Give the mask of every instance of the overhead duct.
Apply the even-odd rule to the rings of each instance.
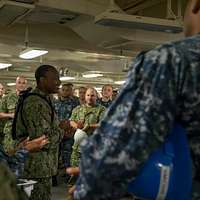
[[[0,0],[0,25],[4,25],[4,26],[13,24],[18,21],[24,17],[35,8],[35,6],[34,4],[18,2],[7,0]]]
[[[156,18],[139,16],[135,15],[131,15],[123,13],[107,11],[95,17],[95,23],[98,24],[106,26],[110,26],[123,28],[144,29],[142,30],[155,31],[163,32],[178,33],[183,31],[183,30],[182,26],[179,21],[175,20],[160,19]]]

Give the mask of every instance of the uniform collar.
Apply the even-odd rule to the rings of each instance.
[[[51,100],[51,95],[49,94],[47,94],[42,91],[37,87],[35,88],[31,91],[39,94],[47,98],[47,99],[50,98]]]

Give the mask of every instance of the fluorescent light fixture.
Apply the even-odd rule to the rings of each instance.
[[[48,51],[46,50],[32,49],[28,48],[26,49],[20,53],[19,57],[25,59],[30,59],[41,56],[48,53]]]
[[[7,86],[15,86],[17,84],[13,82],[14,83],[7,83]]]
[[[0,63],[0,69],[8,68],[8,67],[12,66],[12,64],[6,63]]]
[[[120,80],[122,81],[116,81],[113,83],[120,85],[124,84],[126,81],[124,80]]]
[[[102,91],[102,87],[95,87],[95,88],[98,92]]]
[[[104,75],[102,74],[96,73],[92,73],[90,74],[83,74],[82,76],[85,78],[91,78],[102,77]]]
[[[141,29],[151,31],[156,31],[165,32],[178,33],[183,31],[183,28],[181,24],[182,23],[177,20],[159,19],[158,18],[146,17],[121,13],[111,12],[107,11],[95,17],[95,23],[106,26],[110,26],[117,27],[126,28]]]
[[[64,76],[60,77],[60,80],[63,81],[74,80],[75,78],[76,77],[67,76]]]

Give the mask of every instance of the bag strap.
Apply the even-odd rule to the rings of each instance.
[[[37,96],[44,100],[50,107],[51,109],[51,123],[53,122],[54,118],[54,108],[51,102],[51,101],[48,100],[43,96],[37,93],[31,92],[25,92],[26,93],[22,93],[20,96],[17,106],[14,119],[13,118],[12,131],[12,136],[14,140],[17,139],[16,132],[16,126],[18,113],[20,112],[22,122],[23,126],[27,129],[26,122],[25,124],[25,119],[24,119],[22,111],[23,111],[24,101],[30,96]],[[25,135],[28,137],[28,134]]]

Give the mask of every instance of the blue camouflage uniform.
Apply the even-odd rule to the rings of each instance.
[[[163,141],[165,136],[172,128],[174,120],[178,120],[186,128],[194,167],[193,188],[193,195],[192,199],[200,199],[200,34],[179,41],[167,43],[148,52],[139,55],[135,60],[130,69],[127,80],[118,96],[109,109],[99,128],[95,132],[93,136],[83,142],[81,152],[82,157],[80,165],[81,173],[76,185],[74,196],[76,200],[105,200],[117,199],[126,192],[128,183],[138,172],[142,165],[147,159],[150,153],[158,147]]]
[[[15,173],[16,177],[19,178],[21,177],[23,173],[24,167],[25,162],[28,156],[28,151],[24,149],[20,149],[17,151],[16,151],[15,155],[11,156],[10,156],[6,153],[1,145],[0,146],[0,162],[2,162],[6,164],[10,168],[13,173]]]
[[[107,108],[111,105],[112,101],[113,100],[110,100],[106,102],[101,99],[103,98],[101,98],[97,100],[97,103],[105,107],[106,108]]]
[[[59,121],[65,120],[70,118],[72,111],[72,110],[80,104],[79,101],[78,97],[72,96],[74,97],[68,97],[64,99],[59,99],[54,101],[55,110],[58,117]],[[74,141],[73,138],[66,138],[64,137],[61,143],[61,144],[60,148],[63,162],[65,167],[69,167],[70,165],[70,159],[72,151],[72,146]]]
[[[60,98],[55,100],[54,102],[55,110],[57,114],[59,121],[66,120],[64,119],[69,119],[71,115],[73,109],[79,105],[80,105],[79,100],[77,97],[68,97],[64,99],[60,99]]]

